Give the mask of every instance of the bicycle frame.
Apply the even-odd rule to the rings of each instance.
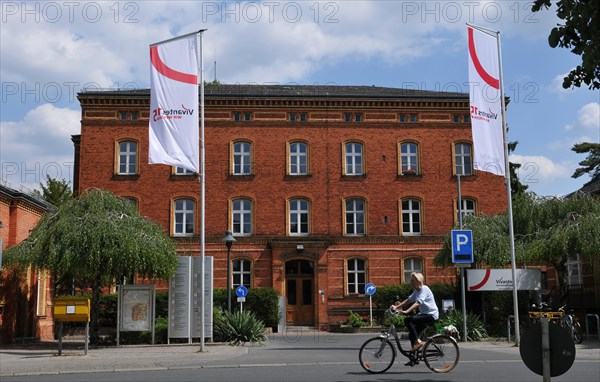
[[[415,363],[420,360],[420,349],[415,352],[408,350],[408,351],[403,349],[395,326],[392,322],[386,332],[379,335],[379,337],[384,338],[388,340],[395,339],[396,346],[400,353],[407,358],[412,362]],[[392,347],[395,351],[397,350]]]

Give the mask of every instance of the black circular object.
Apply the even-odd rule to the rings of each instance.
[[[559,376],[568,371],[574,362],[576,351],[574,342],[569,332],[564,328],[550,321],[549,326],[550,369],[551,377]],[[525,330],[520,342],[520,354],[523,361],[528,368],[536,374],[543,375],[541,323],[537,322],[526,331]]]

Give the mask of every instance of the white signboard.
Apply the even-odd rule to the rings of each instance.
[[[468,291],[490,291],[513,290],[512,269],[467,269],[467,285]],[[537,290],[541,289],[541,274],[539,270],[531,269],[515,269],[516,283],[517,290]]]
[[[169,288],[169,325],[168,338],[196,338],[201,337],[202,323],[201,311],[203,300],[204,304],[205,337],[212,338],[213,320],[213,258],[205,255],[205,285],[204,298],[201,289],[201,257],[180,256],[176,274],[170,279]]]
[[[151,331],[154,318],[154,285],[122,285],[119,290],[120,292],[119,298],[120,308],[120,331]]]

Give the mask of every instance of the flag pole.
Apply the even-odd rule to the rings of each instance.
[[[205,148],[204,129],[205,125],[204,120],[204,113],[205,109],[204,98],[204,72],[202,46],[203,33],[206,29],[198,31],[199,50],[200,72],[199,76],[200,82],[200,128],[201,132],[200,137],[200,159],[201,163],[200,168],[201,172],[200,176],[201,190],[201,234],[200,232],[201,250],[201,307],[200,311],[201,317],[201,328],[200,351],[204,353],[205,347],[205,308],[206,304],[205,281],[206,277],[205,276]]]
[[[516,262],[514,236],[513,216],[512,205],[512,197],[509,156],[508,149],[508,133],[506,121],[505,102],[504,93],[502,60],[500,38],[500,31],[496,32],[498,50],[499,72],[499,77],[501,104],[501,111],[503,127],[503,136],[505,167],[505,181],[507,189],[507,201],[509,232],[509,244],[511,260],[513,301],[515,332],[515,338],[516,344],[518,347],[520,343],[518,299],[516,273]]]
[[[508,131],[506,121],[506,109],[504,93],[502,58],[500,39],[500,32],[477,26],[467,23],[468,26],[478,30],[496,39],[498,55],[499,79],[499,88],[501,107],[503,143],[504,152],[505,180],[507,191],[507,201],[509,233],[509,245],[511,261],[513,300],[516,345],[519,346],[520,342],[518,300],[516,280],[516,262],[514,238],[514,231],[512,205],[512,194],[510,176],[510,166],[508,150]]]

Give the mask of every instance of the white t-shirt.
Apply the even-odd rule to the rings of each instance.
[[[415,289],[411,295],[408,298],[409,303],[417,302],[420,304],[419,309],[419,314],[427,314],[433,316],[434,320],[439,320],[439,312],[432,292],[428,286],[424,285],[419,289]]]

